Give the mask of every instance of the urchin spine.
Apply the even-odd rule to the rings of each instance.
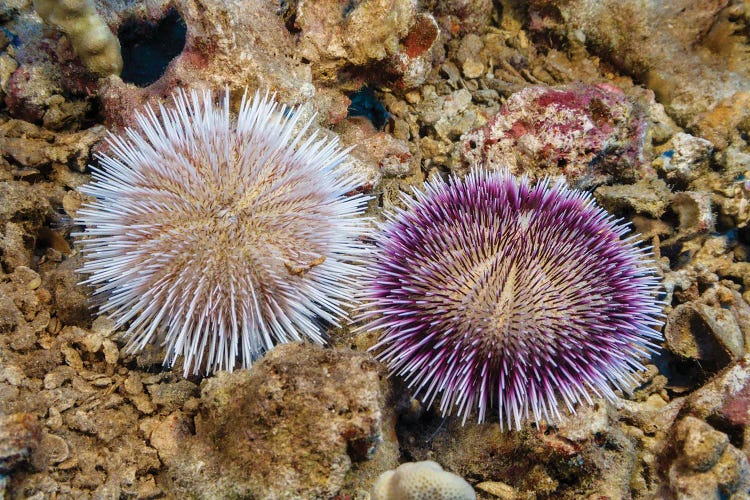
[[[97,156],[101,166],[92,168],[93,181],[80,190],[95,199],[79,210],[77,222],[87,228],[77,236],[85,260],[82,269],[100,302],[99,312],[111,316],[119,327],[126,326],[130,353],[160,339],[167,347],[166,364],[171,365],[179,355],[184,357],[184,373],[233,368],[239,356],[244,366],[277,343],[307,339],[324,343],[316,317],[335,325],[346,313],[358,286],[365,249],[360,240],[367,223],[360,217],[367,201],[363,195],[349,195],[361,182],[344,165],[349,150],[340,148],[337,139],[321,139],[316,132],[308,133],[312,120],[301,126],[297,110],[278,105],[271,95],[243,96],[236,116],[231,112],[229,91],[217,106],[210,92],[176,92],[173,107],[147,108],[136,116],[137,130],[127,129],[122,136],[109,136],[111,153]]]
[[[656,298],[659,286],[648,248],[638,248],[634,236],[626,237],[629,228],[600,209],[589,194],[543,180],[532,186],[526,178],[517,179],[507,172],[488,173],[477,169],[463,179],[434,180],[404,199],[405,208],[392,211],[377,233],[375,261],[363,308],[364,329],[382,333],[375,349],[378,358],[388,363],[392,373],[404,377],[416,394],[430,404],[441,394],[440,410],[445,414],[454,407],[465,421],[475,408],[482,423],[490,406],[498,406],[501,425],[517,429],[531,416],[535,421],[559,419],[558,398],[573,413],[576,402],[591,402],[590,393],[614,400],[613,388],[626,389],[635,382],[634,372],[644,369],[640,357],[657,349],[662,304]]]

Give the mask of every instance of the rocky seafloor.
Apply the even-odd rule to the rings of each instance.
[[[368,498],[376,477],[402,463],[431,460],[469,481],[479,499],[670,498],[703,500],[750,498],[750,228],[750,2],[739,0],[451,0],[273,1],[251,0],[101,0],[95,12],[118,37],[123,61],[122,75],[94,75],[81,60],[66,34],[38,17],[30,0],[2,0],[0,8],[0,498]],[[330,330],[328,347],[294,343],[276,347],[247,370],[184,379],[180,366],[162,368],[163,351],[157,346],[129,355],[111,320],[91,312],[88,288],[79,285],[81,258],[71,238],[82,185],[106,132],[129,125],[138,106],[163,102],[177,87],[203,89],[273,89],[281,102],[297,106],[354,148],[351,162],[365,180],[361,190],[374,196],[369,211],[374,218],[401,202],[398,195],[434,175],[463,174],[476,164],[533,176],[564,176],[571,186],[591,191],[605,209],[631,223],[645,244],[652,245],[664,290],[666,322],[662,350],[650,360],[641,385],[612,403],[600,399],[555,423],[526,424],[520,431],[506,432],[491,417],[483,425],[443,416],[412,398],[409,389],[366,352],[375,336],[345,328]]]

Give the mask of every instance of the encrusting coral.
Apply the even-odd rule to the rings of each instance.
[[[243,97],[236,118],[231,114],[229,92],[217,106],[210,92],[176,93],[173,108],[160,108],[160,118],[150,107],[137,116],[138,131],[132,129],[110,139],[112,155],[100,155],[101,168],[93,168],[93,182],[80,190],[95,199],[78,211],[78,223],[87,226],[78,239],[86,261],[81,270],[102,301],[99,311],[112,317],[118,327],[128,324],[127,336],[131,350],[141,349],[150,342],[163,341],[167,347],[166,365],[183,355],[185,373],[233,368],[240,358],[243,367],[275,344],[307,338],[323,344],[318,318],[334,325],[352,299],[361,267],[356,264],[365,249],[359,239],[366,223],[356,216],[363,212],[367,198],[360,194],[348,196],[358,185],[358,180],[346,167],[347,151],[338,147],[338,140],[321,139],[307,131],[313,121],[301,126],[296,110],[278,106],[270,96]]]
[[[123,65],[120,44],[117,38],[97,13],[90,0],[34,0],[34,6],[37,13],[43,20],[60,28],[67,34],[77,54],[88,69],[93,73],[99,76],[117,75],[121,73]]]
[[[433,461],[421,461],[423,462],[405,463],[394,470],[385,472],[379,476],[371,490],[372,500],[473,500],[477,497],[471,486],[461,477],[446,471],[437,463]]]

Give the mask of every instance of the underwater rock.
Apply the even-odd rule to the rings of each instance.
[[[144,89],[127,83],[114,76],[101,80],[99,92],[108,125],[126,125],[132,123],[133,113],[144,104],[157,104],[178,87],[184,88],[215,89],[228,88],[234,95],[242,93],[246,87],[253,89],[272,89],[277,92],[280,100],[288,104],[298,104],[309,100],[315,93],[309,65],[303,64],[294,55],[294,38],[284,26],[283,21],[266,3],[247,0],[228,2],[221,0],[184,0],[176,3],[175,7],[186,25],[187,34],[183,50],[169,64],[161,77]],[[166,13],[155,10],[135,17],[144,23],[158,21]],[[319,109],[323,116],[327,115],[327,110]]]
[[[701,234],[705,234],[714,230],[715,218],[712,209],[711,198],[708,193],[700,192],[687,191],[678,193],[672,196],[669,206],[678,215],[679,221],[679,230],[678,239],[688,239]]]
[[[380,388],[380,367],[369,355],[347,350],[324,349],[310,344],[284,344],[271,350],[249,370],[222,372],[203,382],[200,406],[194,421],[182,412],[175,412],[156,427],[151,435],[151,441],[169,470],[167,476],[174,494],[192,494],[206,498],[234,496],[284,497],[331,497],[339,491],[354,462],[366,462],[378,454],[391,453],[390,464],[397,460],[392,447],[382,447],[381,442],[392,434],[383,418],[385,397]]]
[[[710,109],[696,116],[691,127],[699,135],[711,141],[717,149],[722,150],[735,143],[744,144],[745,142],[739,137],[742,133],[747,134],[750,130],[750,90],[742,90],[718,103]],[[746,89],[750,84],[746,84],[741,87]]]
[[[675,433],[677,456],[668,471],[669,487],[678,498],[689,500],[703,500],[727,498],[746,498],[750,491],[750,466],[746,455],[730,444],[727,435],[716,430],[706,423],[692,416],[687,416],[676,424]]]
[[[666,179],[672,183],[677,183],[682,186],[686,186],[702,174],[706,172],[713,148],[713,144],[708,140],[680,132],[672,137],[665,147],[669,148],[654,162],[655,168],[663,174]]]
[[[7,272],[12,272],[15,267],[20,266],[32,267],[32,253],[40,230],[50,209],[50,205],[42,187],[38,185],[32,185],[26,182],[9,180],[0,182],[0,261]]]
[[[682,359],[697,362],[698,372],[702,373],[704,377],[713,375],[744,356],[750,343],[750,307],[744,300],[739,292],[725,286],[728,282],[701,285],[707,289],[698,297],[678,305],[669,313],[664,332],[667,349]],[[691,372],[692,377],[700,376]]]
[[[730,103],[739,92],[750,90],[750,73],[741,58],[730,70],[725,57],[715,55],[727,45],[742,42],[726,37],[715,41],[711,47],[702,47],[701,43],[712,38],[706,37],[728,4],[729,0],[713,0],[705,1],[683,0],[664,2],[657,0],[638,1],[606,0],[573,0],[562,3],[549,0],[531,0],[530,5],[530,30],[538,32],[550,32],[565,38],[584,37],[587,47],[614,65],[646,82],[646,86],[653,90],[670,115],[682,126],[695,125],[695,115],[713,110],[720,102]],[[730,122],[714,119],[716,136],[727,136],[734,125]],[[714,137],[706,137],[720,149],[726,146]],[[733,106],[736,114],[744,114],[747,107]]]
[[[714,467],[726,449],[729,443],[729,439],[727,435],[714,429],[708,424],[692,416],[687,416],[678,422],[675,427],[675,438],[682,452],[681,458],[686,466],[695,471],[705,472]]]
[[[430,125],[434,128],[438,138],[444,141],[454,141],[477,123],[480,119],[472,105],[472,95],[467,89],[458,89],[445,96],[435,96],[425,100],[416,107],[422,115],[423,124]]]
[[[378,177],[367,179],[367,184],[371,186],[378,183],[381,175],[393,177],[406,175],[414,162],[413,156],[406,143],[385,132],[378,132],[368,120],[359,118],[350,118],[341,124],[337,130],[343,142],[350,144],[357,144],[356,148],[349,154],[353,157],[368,164],[377,165]]]
[[[0,475],[9,473],[29,460],[32,454],[39,446],[42,436],[42,427],[35,416],[27,413],[14,413],[9,415],[0,415]]]
[[[627,213],[646,214],[657,219],[663,215],[666,210],[669,200],[672,194],[664,181],[658,178],[642,179],[634,184],[620,184],[608,186],[600,186],[595,190],[594,195],[598,203],[608,211],[616,214]]]
[[[296,15],[294,19],[294,27],[299,33],[298,53],[313,63],[317,79],[324,81],[328,78],[337,78],[340,70],[345,66],[366,66],[382,60],[397,53],[399,41],[406,36],[415,19],[416,11],[416,0],[375,0],[358,3],[352,3],[342,9],[342,2],[336,0],[296,1]]]
[[[393,80],[401,88],[413,88],[422,84],[427,74],[432,68],[432,49],[440,31],[437,23],[430,13],[417,13],[417,2],[413,0],[374,0],[366,2],[351,3],[344,7],[338,0],[296,1],[296,10],[285,15],[293,21],[293,30],[298,36],[297,50],[299,55],[311,63],[313,78],[324,85],[343,85],[355,91],[362,83],[362,79],[370,82]]]
[[[102,138],[106,131],[102,125],[96,125],[80,132],[68,133],[55,133],[22,120],[11,119],[0,125],[0,149],[14,168],[13,172],[16,177],[23,177],[33,174],[37,174],[43,169],[57,164],[71,167],[80,172],[84,171],[88,162],[92,146]]]
[[[441,450],[441,461],[447,469],[465,478],[484,478],[503,482],[522,498],[532,498],[536,495],[552,498],[577,498],[595,494],[615,498],[627,498],[636,457],[636,451],[632,442],[615,423],[612,406],[602,400],[596,400],[592,406],[584,405],[577,407],[577,413],[563,416],[554,426],[542,423],[538,428],[529,423],[519,432],[502,432],[499,423],[487,423],[483,425],[461,425],[461,419],[447,419],[443,425],[438,418],[428,422],[424,417],[419,422],[402,427],[400,434],[401,448],[415,460],[429,460],[435,449]],[[424,441],[430,443],[427,450],[423,446]]]
[[[512,95],[501,108],[498,114],[483,127],[463,135],[459,147],[464,169],[477,164],[491,170],[509,167],[514,174],[532,173],[536,176],[551,176],[564,175],[573,187],[585,189],[614,181],[632,182],[640,177],[644,162],[643,154],[646,130],[645,114],[639,107],[631,103],[619,89],[612,85],[592,85],[574,84],[562,87],[531,86]]]
[[[718,364],[719,368],[726,366],[729,362],[740,358],[744,352],[744,338],[738,324],[731,311],[695,302],[678,305],[669,315],[665,330],[665,337],[669,350],[682,357]]]
[[[396,78],[396,85],[402,89],[411,89],[423,84],[428,74],[432,69],[433,58],[432,50],[440,32],[437,22],[430,14],[421,13],[416,15],[414,23],[400,45],[399,51],[388,60],[388,72],[393,73]]]
[[[421,0],[419,6],[426,9],[434,14],[443,29],[451,36],[455,36],[468,33],[479,32],[487,25],[491,17],[494,5],[492,0]]]
[[[685,405],[686,409],[693,415],[701,419],[716,423],[721,426],[721,430],[732,430],[735,440],[745,453],[750,453],[750,357],[746,354],[743,358],[719,374],[706,384],[688,396]]]

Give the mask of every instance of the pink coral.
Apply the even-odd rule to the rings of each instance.
[[[610,84],[594,85],[575,84],[556,88],[533,86],[512,95],[498,113],[484,127],[472,131],[462,136],[461,154],[468,165],[479,164],[491,170],[508,167],[516,175],[533,171],[538,174],[563,175],[576,187],[587,188],[617,178],[621,180],[635,180],[636,173],[643,163],[643,150],[645,139],[645,119],[643,111],[627,99],[620,89]]]

